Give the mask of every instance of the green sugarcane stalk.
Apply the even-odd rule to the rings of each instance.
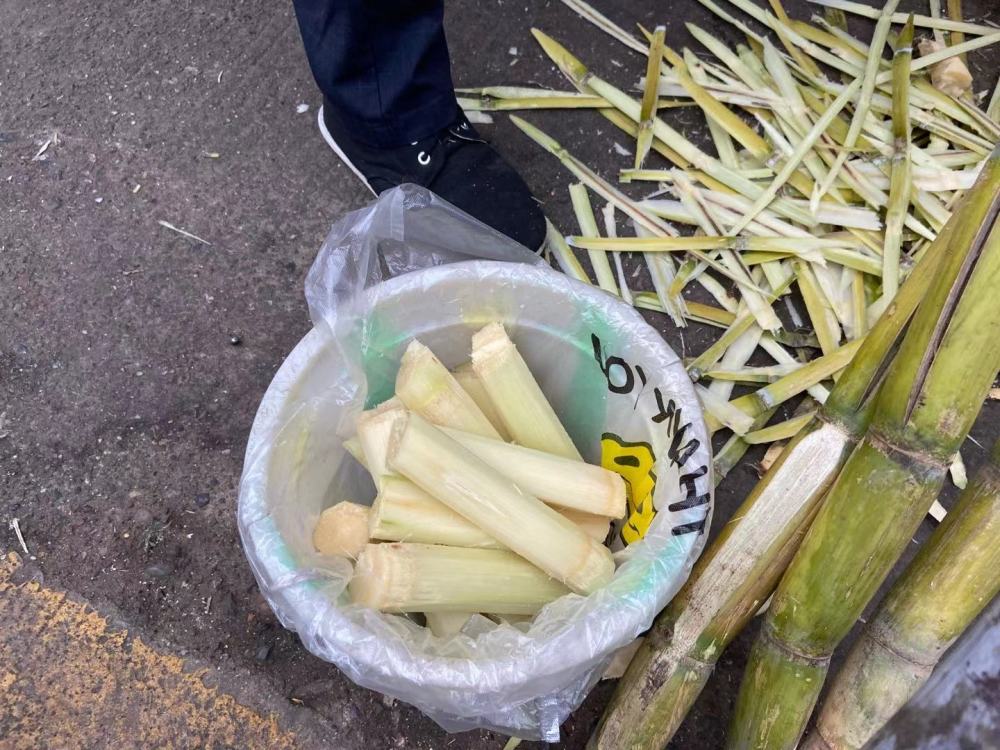
[[[981,213],[982,221],[971,221],[967,210],[954,228],[948,256],[941,261],[934,283],[917,312],[882,386],[868,432],[842,469],[778,587],[745,673],[728,741],[729,748],[795,748],[824,682],[832,651],[850,629],[899,556],[936,497],[956,450],[967,434],[1000,367],[1000,352],[995,343],[1000,332],[1000,304],[994,291],[1000,280],[1000,190],[1000,152],[993,152],[967,202]]]
[[[822,708],[815,731],[804,743],[805,750],[844,750],[861,748],[899,710],[928,678],[941,656],[1000,590],[1000,440],[994,446],[988,463],[978,471],[953,508],[887,595],[837,675]]]
[[[885,242],[883,248],[883,295],[891,300],[898,290],[899,278],[899,263],[904,220],[910,203],[911,180],[909,100],[908,100],[914,26],[911,17],[898,38],[893,60],[893,97],[892,120],[894,143],[894,152],[892,161],[889,196],[885,225]]]
[[[868,410],[863,408],[880,380],[884,359],[889,356],[906,323],[930,284],[940,253],[933,250],[946,249],[948,235],[943,235],[904,285],[891,312],[880,320],[824,405],[820,416],[799,432],[696,565],[683,589],[660,616],[629,666],[588,747],[609,750],[662,747],[672,737],[706,683],[719,655],[766,599],[793,554],[817,504],[866,425]],[[747,445],[744,440],[731,440],[732,453],[739,456]],[[763,426],[758,418],[755,429]]]
[[[819,502],[867,426],[871,413],[871,402],[908,320],[935,278],[939,262],[947,254],[956,225],[981,218],[982,208],[968,198],[914,269],[894,301],[865,338],[864,343],[825,402],[817,419],[799,432],[695,566],[687,583],[655,622],[620,683],[588,747],[615,750],[662,747],[671,739],[703,688],[719,656],[769,596],[795,550]],[[747,445],[744,440],[730,440],[735,456]],[[994,174],[985,191],[993,190],[1000,182],[1000,174]]]

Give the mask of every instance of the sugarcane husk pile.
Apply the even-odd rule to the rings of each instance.
[[[635,160],[618,174],[619,188],[530,122],[513,116],[514,124],[564,165],[578,182],[569,188],[580,231],[565,238],[550,225],[549,249],[564,273],[591,282],[572,249],[586,252],[599,286],[637,307],[667,314],[677,326],[708,324],[721,331],[715,342],[687,363],[713,431],[731,433],[714,461],[719,481],[753,444],[789,440],[769,472],[697,564],[687,585],[660,617],[628,669],[590,745],[603,748],[660,747],[671,738],[705,683],[720,653],[766,600],[792,560],[797,561],[779,589],[744,685],[730,744],[734,747],[795,747],[822,683],[830,650],[856,620],[933,500],[1000,364],[992,354],[972,360],[995,332],[997,303],[986,293],[999,251],[993,232],[1000,175],[997,154],[987,160],[1000,134],[1000,85],[983,112],[968,91],[959,99],[935,87],[965,52],[1000,41],[998,29],[951,18],[900,15],[893,0],[880,11],[841,0],[816,0],[828,13],[808,23],[789,19],[778,0],[769,0],[773,14],[746,0],[700,3],[747,38],[734,48],[692,23],[687,28],[709,55],[674,50],[660,28],[635,37],[580,0],[563,1],[626,47],[644,56],[647,74],[634,95],[613,86],[553,38],[536,29],[533,34],[576,92],[499,87],[471,90],[463,105],[472,109],[593,108],[636,140]],[[668,124],[670,107],[695,106],[702,110],[715,153],[700,148]],[[882,482],[892,510],[868,519],[864,498],[850,490],[870,480]],[[871,46],[847,35],[843,12],[867,15],[877,22]],[[914,57],[915,29],[951,32],[951,44]],[[621,255],[635,253],[647,268],[651,289],[630,288]],[[835,521],[862,536],[878,527],[887,538],[862,540],[857,549],[833,534],[830,507],[842,507]],[[795,416],[769,424],[781,405],[806,393]],[[808,564],[799,547],[817,512],[820,518]],[[776,629],[804,600],[801,628]],[[594,218],[591,195],[605,201],[603,237]],[[774,362],[771,366],[746,366],[760,348]],[[635,199],[635,185],[657,183],[655,195]],[[777,38],[758,33],[736,15],[745,13]],[[634,228],[634,237],[619,236],[616,212]],[[828,610],[837,596],[850,601],[839,611]],[[734,384],[750,387],[749,393],[731,398]],[[981,342],[963,355],[958,340]],[[896,454],[917,458],[916,471]],[[851,567],[863,558],[872,569]],[[830,588],[821,577],[838,576]]]
[[[772,13],[747,0],[698,1],[746,40],[734,46],[692,23],[686,26],[705,51],[674,50],[660,28],[631,34],[581,0],[563,2],[645,60],[635,93],[614,86],[542,30],[533,34],[576,91],[499,86],[459,90],[460,102],[469,111],[561,108],[594,109],[635,139],[635,153],[619,173],[617,187],[531,122],[513,115],[514,124],[561,161],[578,182],[569,188],[579,229],[566,237],[550,226],[549,253],[568,275],[592,283],[574,251],[585,252],[599,286],[639,308],[667,314],[678,327],[704,323],[720,330],[716,343],[686,364],[698,385],[710,430],[732,434],[715,461],[719,482],[752,444],[789,439],[809,421],[804,415],[767,426],[780,404],[806,392],[806,413],[816,410],[863,338],[952,213],[1000,135],[1000,123],[968,98],[956,99],[933,87],[931,73],[964,53],[1000,41],[998,29],[959,20],[917,16],[910,28],[893,28],[910,17],[895,12],[896,1],[875,13],[876,31],[870,46],[847,34],[844,12],[871,15],[865,7],[841,0],[817,0],[828,12],[807,22],[788,18],[778,0],[771,0]],[[670,109],[693,106],[702,111],[713,149],[702,149],[670,124]],[[966,35],[929,55],[913,57],[914,28]],[[624,270],[638,260],[648,272],[649,288],[635,288]],[[600,231],[591,200],[603,201],[604,231]],[[758,394],[730,400],[734,386],[757,389]],[[633,227],[635,237],[619,236],[617,216]],[[652,198],[632,197],[644,185],[656,188]],[[768,33],[760,34],[736,16],[744,14]],[[756,354],[774,363],[753,367],[746,365]],[[810,359],[823,359],[823,366],[805,370]],[[886,46],[897,52],[892,60],[882,58]]]

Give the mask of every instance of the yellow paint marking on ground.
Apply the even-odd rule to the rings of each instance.
[[[161,653],[123,630],[112,629],[103,617],[85,605],[32,581],[18,586],[10,579],[20,562],[15,554],[0,560],[0,749],[97,747],[190,748],[198,747],[295,748],[296,736],[281,729],[274,715],[263,716],[202,681],[203,672],[185,673],[182,659]]]

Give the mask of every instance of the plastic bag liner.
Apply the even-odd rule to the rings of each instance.
[[[284,626],[296,632],[310,652],[335,664],[358,684],[413,704],[449,731],[487,728],[528,739],[558,741],[560,725],[599,678],[614,652],[641,634],[679,588],[703,545],[713,505],[709,438],[690,381],[676,355],[632,308],[613,296],[551,270],[526,250],[422,189],[403,185],[336,223],[307,277],[306,293],[315,327],[291,351],[262,399],[249,439],[240,489],[238,521],[245,552],[266,599]],[[570,594],[546,606],[530,623],[507,624],[473,616],[458,637],[440,640],[408,616],[383,614],[351,604],[345,588],[353,571],[349,560],[316,554],[310,536],[321,510],[343,499],[370,504],[376,494],[370,478],[342,447],[360,411],[392,395],[399,359],[408,342],[417,337],[451,367],[468,360],[471,334],[494,319],[502,321],[586,459],[623,473],[629,492],[629,513],[614,529],[617,571],[611,583],[588,597]]]

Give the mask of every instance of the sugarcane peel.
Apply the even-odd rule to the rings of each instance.
[[[966,65],[958,55],[944,60],[931,66],[931,80],[934,87],[943,93],[953,97],[959,98],[972,89],[973,78]],[[945,49],[944,45],[932,39],[923,39],[917,44],[922,57]]]
[[[356,559],[369,540],[369,507],[348,501],[342,501],[322,511],[313,532],[313,545],[319,553],[326,555],[335,555]]]

